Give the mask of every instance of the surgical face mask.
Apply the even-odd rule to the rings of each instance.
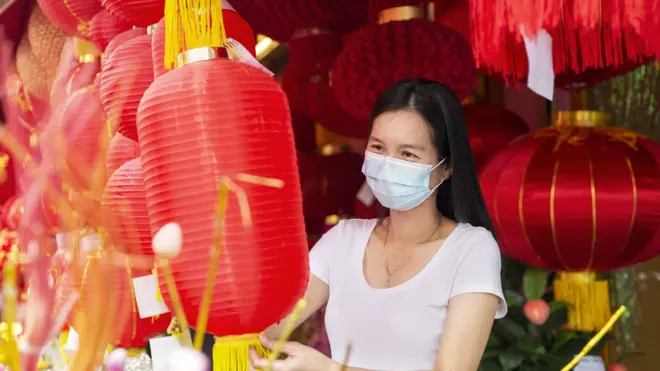
[[[419,205],[431,195],[444,180],[432,189],[429,188],[430,174],[433,170],[443,163],[444,159],[434,166],[432,165],[420,164],[376,154],[371,152],[366,152],[362,171],[374,195],[383,206],[393,210],[403,211],[411,209]]]

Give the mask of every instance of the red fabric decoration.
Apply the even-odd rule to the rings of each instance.
[[[139,144],[145,177],[148,208],[153,232],[169,222],[178,222],[183,230],[183,252],[169,262],[190,323],[196,324],[209,261],[209,247],[213,245],[217,201],[221,181],[229,179],[242,188],[249,204],[252,225],[249,229],[244,225],[236,193],[231,192],[225,223],[225,242],[220,253],[219,267],[215,282],[207,331],[217,336],[257,333],[285,317],[304,292],[308,277],[307,244],[302,213],[300,186],[287,99],[275,80],[258,70],[239,62],[219,59],[189,64],[160,76],[146,92],[140,104],[138,115]],[[242,181],[241,174],[283,180],[283,188],[278,188]],[[164,277],[159,269],[159,280],[164,300],[171,305]]]
[[[111,140],[108,147],[106,159],[106,164],[107,174],[111,175],[121,166],[127,162],[139,156],[139,147],[137,142],[126,137],[120,133],[116,133]]]
[[[660,197],[660,145],[623,128],[605,127],[565,127],[543,129],[511,143],[508,148],[494,157],[482,171],[481,186],[493,220],[502,252],[523,263],[553,271],[608,271],[639,262],[641,257],[648,259],[660,253],[660,230],[656,216]]]
[[[146,27],[156,23],[164,16],[165,0],[101,0],[103,7],[111,14],[118,18],[126,21],[126,22],[139,27]]]
[[[91,86],[101,70],[100,56],[92,61],[81,62],[77,56],[73,47],[67,48],[63,51],[57,76],[51,88],[50,97],[51,106],[57,108],[62,104],[76,91]]]
[[[523,135],[529,133],[529,127],[522,118],[513,112],[503,107],[478,104],[464,105],[463,110],[468,130],[474,163],[478,170],[482,168],[488,161],[500,151],[506,148],[511,141]]]
[[[55,25],[71,36],[84,37],[88,34],[91,20],[93,16],[102,10],[101,4],[96,0],[38,0],[38,4],[41,9]]]
[[[461,101],[470,95],[475,87],[477,74],[470,45],[459,33],[448,27],[425,20],[411,20],[391,22],[385,24],[371,26],[358,34],[359,38],[348,43],[335,62],[332,71],[332,86],[337,100],[344,109],[357,118],[367,120],[378,96],[388,87],[401,79],[415,77],[438,81],[450,87]]]
[[[56,161],[55,165],[66,184],[78,190],[89,190],[92,185],[93,176],[98,174],[96,168],[100,165],[96,162],[103,158],[99,152],[100,140],[106,129],[105,116],[98,94],[91,85],[73,93],[61,107],[56,111],[48,128],[47,127],[49,137],[46,142],[50,145],[44,150],[49,152],[51,161]]]
[[[148,31],[144,28],[135,28],[123,32],[114,37],[108,44],[105,49],[104,56],[104,61],[107,61],[117,48],[125,42],[132,39],[137,37],[146,35]]]
[[[114,243],[121,251],[131,255],[153,256],[152,241],[144,187],[144,177],[139,157],[127,162],[117,169],[109,178],[104,190],[102,203],[104,223],[105,228]]]
[[[20,78],[16,72],[12,72],[7,77],[5,81],[6,93],[10,103],[14,104],[17,108],[16,112],[17,112],[21,126],[29,130],[36,127],[38,122],[48,115],[48,105],[28,92]]]
[[[109,42],[119,34],[132,28],[132,24],[114,16],[105,10],[102,10],[92,18],[88,37],[102,52],[106,48]]]
[[[366,24],[367,18],[368,0],[320,0],[311,2],[304,0],[294,0],[283,2],[275,2],[264,0],[232,0],[231,4],[240,15],[244,17],[257,33],[263,34],[279,41],[286,41],[290,40],[296,29],[308,29],[315,28],[326,29],[341,33],[347,32],[361,27]]]
[[[131,139],[137,141],[136,116],[138,105],[145,91],[154,80],[154,75],[151,51],[151,35],[143,35],[124,42],[116,49],[104,63],[101,76],[101,101],[110,121],[116,126],[118,132]]]
[[[164,63],[165,57],[165,18],[162,18],[158,23],[154,32],[152,35],[152,54],[154,75],[154,79],[157,78],[164,73],[168,71],[165,67]]]

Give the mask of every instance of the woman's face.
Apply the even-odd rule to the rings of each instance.
[[[435,166],[441,160],[438,156],[432,137],[431,129],[422,116],[413,111],[396,111],[380,114],[374,121],[371,133],[367,145],[367,151],[381,155],[416,163]],[[444,162],[432,172],[429,187],[434,187],[437,183],[451,175],[451,171]]]

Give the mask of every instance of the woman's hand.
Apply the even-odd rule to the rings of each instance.
[[[303,345],[297,342],[285,342],[280,351],[288,356],[285,360],[275,360],[271,366],[271,371],[332,371],[339,370],[338,364],[330,359],[326,356],[313,348]],[[253,370],[265,370],[269,362],[268,359],[259,357],[254,349],[250,349],[250,363]],[[272,350],[276,343],[262,335],[261,342],[265,348]]]

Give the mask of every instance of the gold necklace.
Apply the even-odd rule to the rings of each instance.
[[[436,228],[432,233],[425,241],[421,243],[416,245],[416,246],[412,251],[406,260],[395,269],[391,271],[389,268],[388,257],[388,253],[386,247],[387,242],[389,235],[389,227],[384,242],[383,247],[385,254],[385,269],[387,277],[385,283],[385,287],[390,287],[391,283],[392,276],[408,263],[411,259],[420,246],[430,241],[433,236],[435,235],[441,224],[441,221]]]

